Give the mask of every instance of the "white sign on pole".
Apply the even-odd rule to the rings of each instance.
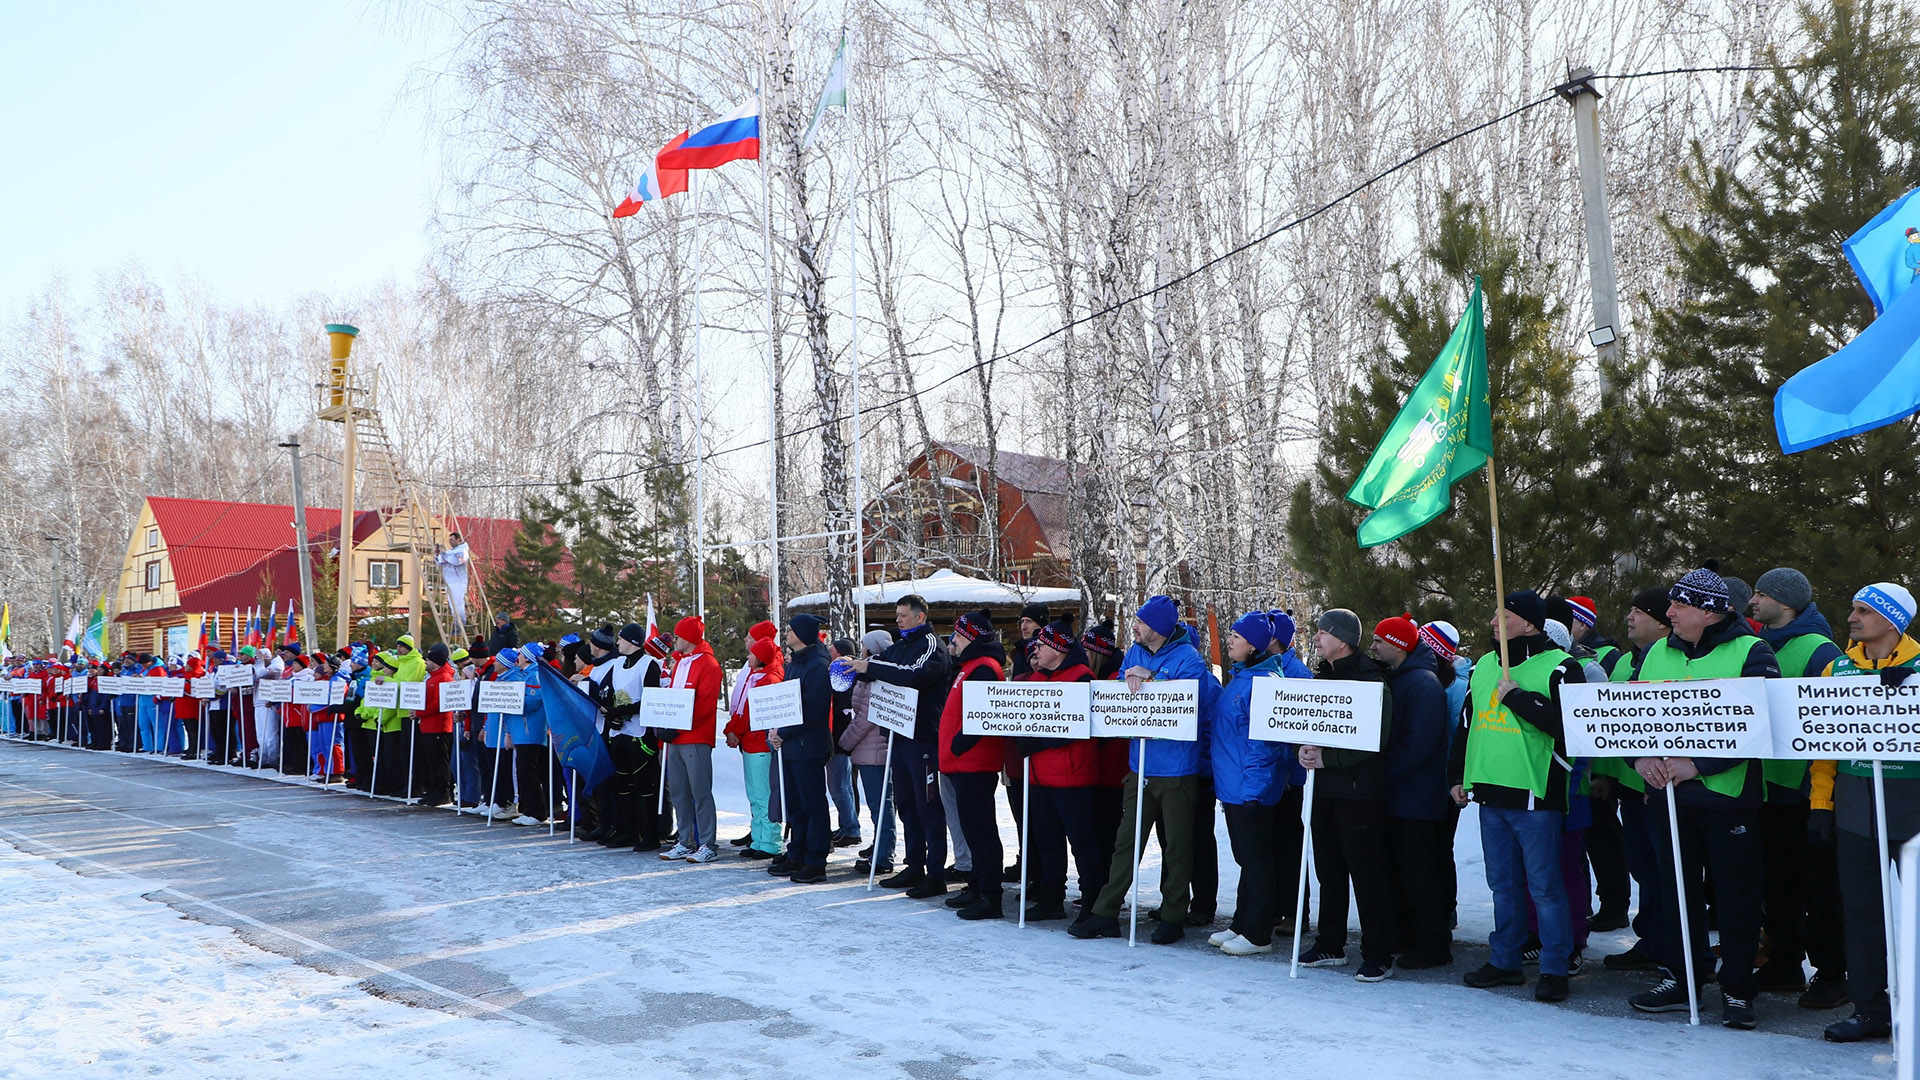
[[[217,696],[218,692],[215,679],[211,677],[193,678],[190,683],[191,695],[196,698],[203,699],[211,699]]]
[[[185,678],[172,677],[156,678],[157,687],[156,694],[160,696],[177,698],[186,695]]]
[[[1383,683],[1358,681],[1259,677],[1252,681],[1249,733],[1252,739],[1331,748],[1377,752],[1382,750]]]
[[[251,686],[255,674],[250,667],[241,665],[223,665],[215,670],[215,676],[218,687],[223,690],[242,688]]]
[[[329,681],[330,691],[330,705],[344,705],[349,685],[349,680],[337,677]]]
[[[482,712],[509,715],[524,715],[526,683],[519,681],[495,681],[480,682],[477,709]]]
[[[446,712],[470,710],[472,701],[472,680],[452,680],[439,685],[439,711]]]
[[[1010,736],[1059,739],[1085,739],[1091,736],[1091,683],[1082,682],[1012,681],[1008,682],[963,682],[962,732],[973,736]]]
[[[398,708],[399,684],[394,682],[377,682],[369,680],[363,691],[363,704],[373,707],[390,709]],[[262,683],[263,688],[270,684]]]
[[[88,689],[88,677],[83,675],[70,677],[64,680],[60,680],[60,691],[71,696],[75,696],[86,693]]]
[[[38,678],[14,678],[9,680],[11,685],[11,691],[16,694],[27,695],[37,695],[41,693],[42,685]]]
[[[1130,692],[1125,681],[1097,681],[1089,683],[1091,728],[1093,737],[1150,738],[1194,742],[1198,736],[1198,681],[1189,679],[1145,683],[1137,694]]]
[[[872,692],[869,702],[868,721],[883,729],[910,738],[914,735],[919,690],[876,681],[872,684]]]
[[[802,724],[800,683],[794,681],[755,686],[747,691],[750,731],[765,731]]]
[[[637,718],[640,727],[687,731],[694,727],[695,690],[689,688],[644,687],[641,693],[640,709]]]
[[[299,680],[288,683],[292,688],[292,703],[300,705],[324,707],[330,703],[330,683],[313,680]]]
[[[405,710],[424,711],[428,709],[426,684],[422,682],[407,682],[398,684],[399,690],[398,707]]]
[[[1755,677],[1671,682],[1565,684],[1561,688],[1566,741],[1570,755],[1610,757],[1697,756],[1720,758],[1767,758],[1773,754],[1766,685],[1770,680]]]
[[[1880,760],[1920,760],[1920,680],[1900,685],[1884,685],[1877,678],[1844,677],[1767,680],[1767,695],[1772,717],[1772,758],[1787,760],[1841,759]]]
[[[118,695],[124,692],[121,688],[123,679],[119,676],[102,675],[97,677],[96,686],[97,692],[106,695]]]
[[[293,685],[290,681],[276,679],[261,681],[256,690],[257,699],[260,703],[273,704],[291,703]]]

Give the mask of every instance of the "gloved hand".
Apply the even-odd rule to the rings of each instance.
[[[1829,809],[1816,809],[1809,812],[1807,823],[1807,837],[1810,844],[1822,848],[1831,848],[1835,843],[1835,832],[1836,828],[1834,811]]]
[[[1899,666],[1880,669],[1879,674],[1882,685],[1889,686],[1900,686],[1915,673],[1912,667]]]

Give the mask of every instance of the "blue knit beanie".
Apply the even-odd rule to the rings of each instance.
[[[1270,616],[1264,611],[1253,611],[1243,615],[1233,623],[1232,631],[1246,640],[1256,652],[1265,652],[1274,636]]]
[[[1170,637],[1178,624],[1178,606],[1171,597],[1164,595],[1156,595],[1149,598],[1138,610],[1136,614],[1137,618],[1156,634],[1162,637]]]

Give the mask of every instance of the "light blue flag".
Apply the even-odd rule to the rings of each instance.
[[[1843,243],[1844,252],[1879,314],[1875,320],[1838,352],[1801,370],[1781,385],[1774,402],[1776,432],[1783,452],[1790,454],[1884,426],[1920,412],[1920,292],[1910,288],[1920,275],[1920,191],[1916,188],[1885,209]]]

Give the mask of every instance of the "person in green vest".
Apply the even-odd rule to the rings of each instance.
[[[1824,1037],[1837,1043],[1890,1038],[1891,1022],[1872,761],[1868,760],[1813,761],[1810,771],[1809,833],[1814,845],[1835,851],[1845,941],[1847,989],[1856,1010],[1851,1017],[1826,1028]],[[1907,682],[1920,662],[1920,644],[1908,633],[1917,610],[1912,592],[1897,583],[1883,582],[1864,587],[1855,595],[1848,619],[1851,644],[1825,673],[1832,676],[1875,677],[1894,687]],[[1920,830],[1920,762],[1882,762],[1889,850],[1895,852]]]
[[[1454,803],[1477,802],[1486,876],[1493,897],[1495,918],[1489,963],[1463,976],[1465,984],[1477,988],[1524,985],[1523,951],[1528,932],[1526,898],[1531,897],[1539,926],[1540,974],[1534,997],[1549,1002],[1565,1001],[1574,949],[1566,890],[1560,864],[1563,827],[1568,804],[1569,762],[1564,740],[1561,686],[1586,681],[1581,664],[1551,642],[1542,630],[1548,619],[1546,600],[1530,589],[1509,594],[1491,623],[1497,635],[1504,629],[1508,670],[1504,672],[1498,653],[1480,657],[1471,671],[1467,704],[1450,752],[1449,781]]]
[[[1808,844],[1808,762],[1768,760],[1761,762],[1765,783],[1760,814],[1764,882],[1763,921],[1769,957],[1756,973],[1758,991],[1796,993],[1802,1008],[1834,1009],[1848,1002],[1838,874],[1832,850]],[[1803,572],[1781,566],[1759,575],[1749,605],[1760,637],[1775,649],[1783,679],[1819,677],[1842,655],[1826,619],[1813,601],[1811,584]],[[1801,961],[1810,961],[1816,973],[1809,984]]]
[[[1571,620],[1567,624],[1575,644],[1591,651],[1599,664],[1611,676],[1617,666],[1629,658],[1628,651],[1599,632],[1597,625],[1599,616],[1597,603],[1590,597],[1573,596],[1565,600]]]
[[[1672,835],[1664,789],[1672,786],[1676,807],[1680,865],[1687,882],[1699,881],[1711,871],[1719,931],[1720,960],[1718,980],[1723,996],[1722,1020],[1727,1027],[1749,1031],[1758,1024],[1753,1008],[1754,962],[1759,944],[1762,880],[1759,821],[1762,778],[1758,760],[1680,756],[1647,756],[1634,759],[1634,769],[1649,787],[1649,808],[1655,832],[1663,838]],[[1778,676],[1779,666],[1773,650],[1734,612],[1727,584],[1712,567],[1704,567],[1685,574],[1668,592],[1671,634],[1650,646],[1634,665],[1633,681],[1670,681]],[[1681,937],[1673,844],[1655,844],[1658,867],[1650,884],[1658,887],[1664,979],[1656,988],[1629,997],[1629,1005],[1641,1012],[1688,1011],[1690,989],[1681,982],[1686,969],[1684,949],[1692,949],[1694,975],[1703,983],[1714,976],[1714,955],[1708,944],[1704,889],[1687,889],[1689,942]]]
[[[1599,887],[1599,910],[1588,922],[1588,933],[1625,927],[1629,877],[1640,884],[1640,908],[1631,923],[1638,940],[1619,953],[1607,953],[1599,962],[1610,970],[1652,970],[1661,967],[1659,941],[1661,922],[1651,902],[1655,844],[1668,844],[1666,835],[1654,836],[1647,829],[1647,784],[1622,757],[1596,757],[1592,766],[1592,798],[1594,802],[1594,823],[1586,831],[1586,847]],[[1625,682],[1634,675],[1634,664],[1673,628],[1667,624],[1667,589],[1643,588],[1626,608],[1626,647],[1608,675],[1611,682]]]
[[[362,721],[361,727],[370,733],[367,761],[362,764],[370,777],[368,790],[380,795],[399,795],[404,793],[405,748],[401,733],[406,714],[405,710],[362,704],[354,712]],[[397,682],[400,659],[392,652],[379,652],[372,655],[370,662],[370,677],[373,682]]]

